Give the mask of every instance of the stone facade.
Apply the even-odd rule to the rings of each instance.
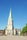
[[[14,35],[18,35],[19,36],[20,35],[20,31],[22,30],[18,29],[14,29]]]
[[[13,23],[13,19],[11,9],[10,10],[10,15],[9,15],[7,27],[5,33],[6,34],[12,35],[13,33],[14,27]]]
[[[8,20],[8,24],[6,28],[5,33],[7,35],[20,35],[20,30],[16,29],[15,30],[13,23],[14,25],[13,20],[11,9],[10,10],[10,14]]]

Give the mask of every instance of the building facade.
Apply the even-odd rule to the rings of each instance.
[[[13,23],[13,19],[11,9],[10,10],[10,14],[8,18],[8,22],[5,34],[8,35],[6,34],[12,35],[13,33],[14,27]]]
[[[11,8],[10,10],[10,14],[8,18],[8,22],[5,32],[6,35],[10,34],[8,35],[20,35],[20,30],[18,31],[19,30],[14,28],[13,18]]]

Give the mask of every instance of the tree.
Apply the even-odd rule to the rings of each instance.
[[[27,23],[22,29],[21,34],[20,32],[21,35],[24,34],[22,35],[26,34],[27,36]]]

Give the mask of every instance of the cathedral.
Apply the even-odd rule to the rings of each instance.
[[[10,14],[8,18],[8,22],[7,26],[5,30],[5,35],[20,35],[20,29],[15,29],[14,27],[13,18],[11,9],[10,8],[10,13],[8,14]]]
[[[6,27],[5,30],[0,30],[0,35],[20,35],[20,29],[15,29],[14,27],[13,18],[11,8],[10,10],[9,17],[8,18],[8,22]]]
[[[12,35],[14,31],[13,19],[11,9],[10,10],[10,14],[8,18],[8,22],[5,32],[6,36],[7,34]]]

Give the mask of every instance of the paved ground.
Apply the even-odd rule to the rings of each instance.
[[[27,40],[27,36],[13,36],[7,35],[9,36],[0,36],[0,40]]]

